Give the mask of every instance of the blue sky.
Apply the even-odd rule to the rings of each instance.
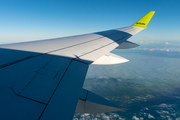
[[[157,11],[147,27],[147,29],[138,34],[131,39],[131,41],[146,40],[160,40],[158,41],[166,40],[172,41],[180,40],[180,28],[179,30],[180,22],[180,0],[0,0],[0,44],[19,42],[26,41],[46,39],[67,36],[82,34],[100,31],[117,28],[123,27],[131,25],[150,11]]]

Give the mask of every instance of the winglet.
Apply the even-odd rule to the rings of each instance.
[[[151,11],[143,17],[131,26],[136,26],[144,28],[146,28],[146,27],[151,19],[155,12],[156,11]]]

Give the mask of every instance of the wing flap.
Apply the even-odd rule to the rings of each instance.
[[[109,54],[106,54],[101,57],[92,63],[92,64],[99,65],[105,65],[118,64],[130,61],[126,59],[117,55],[111,53],[107,53]]]
[[[126,41],[124,42],[117,47],[116,49],[128,49],[136,47],[140,46],[139,45],[128,41]]]
[[[82,89],[81,94],[81,96],[78,102],[78,104],[76,108],[76,112],[83,113],[102,113],[106,112],[119,111],[124,111],[124,110],[120,108],[116,105],[115,105],[109,101],[102,97],[96,94],[84,89]]]

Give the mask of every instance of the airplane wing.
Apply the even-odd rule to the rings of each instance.
[[[59,119],[64,120],[68,120],[73,118],[74,112],[89,113],[97,113],[121,110],[119,107],[111,103],[107,100],[89,91],[82,88],[88,68],[89,64],[116,64],[126,62],[129,60],[113,54],[109,52],[116,48],[117,49],[127,49],[139,46],[126,40],[147,27],[147,25],[155,11],[151,11],[137,22],[131,26],[117,29],[75,36],[37,41],[20,43],[3,45],[0,46],[0,118],[2,120],[57,120]]]

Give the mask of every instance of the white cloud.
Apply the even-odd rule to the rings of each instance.
[[[173,52],[180,52],[180,48],[135,48],[133,49],[141,50],[154,51],[160,51]]]
[[[100,114],[96,114],[96,117],[100,117],[101,115]]]
[[[111,113],[105,114],[106,113],[95,114],[81,113],[76,113],[74,116],[73,120],[100,120],[98,119],[109,120],[114,119],[125,120],[125,118],[122,118],[119,114],[115,113]]]
[[[132,119],[135,120],[141,120],[135,116],[133,116]]]
[[[119,117],[119,120],[125,120],[125,118]]]
[[[168,120],[172,120],[170,116],[166,116],[166,117]]]
[[[180,97],[179,96],[175,96],[175,98],[180,99]]]
[[[92,120],[99,120],[97,118],[93,118]]]
[[[155,111],[161,115],[169,115],[169,112],[167,111],[159,110],[161,111],[156,110],[158,111]]]
[[[148,114],[148,118],[151,119],[155,119],[155,117],[150,114]]]
[[[176,117],[176,113],[171,113],[170,115],[174,117]]]
[[[103,120],[110,120],[110,118],[108,116],[104,115],[102,116]]]
[[[99,120],[97,118],[93,118],[92,120]]]
[[[155,97],[151,95],[147,95],[145,96],[137,96],[133,99],[130,100],[133,101],[144,101],[145,102],[149,100],[154,98]]]
[[[167,105],[169,104],[162,103],[164,104],[160,104],[158,107],[162,109],[168,109],[172,108],[173,105],[171,104]]]

